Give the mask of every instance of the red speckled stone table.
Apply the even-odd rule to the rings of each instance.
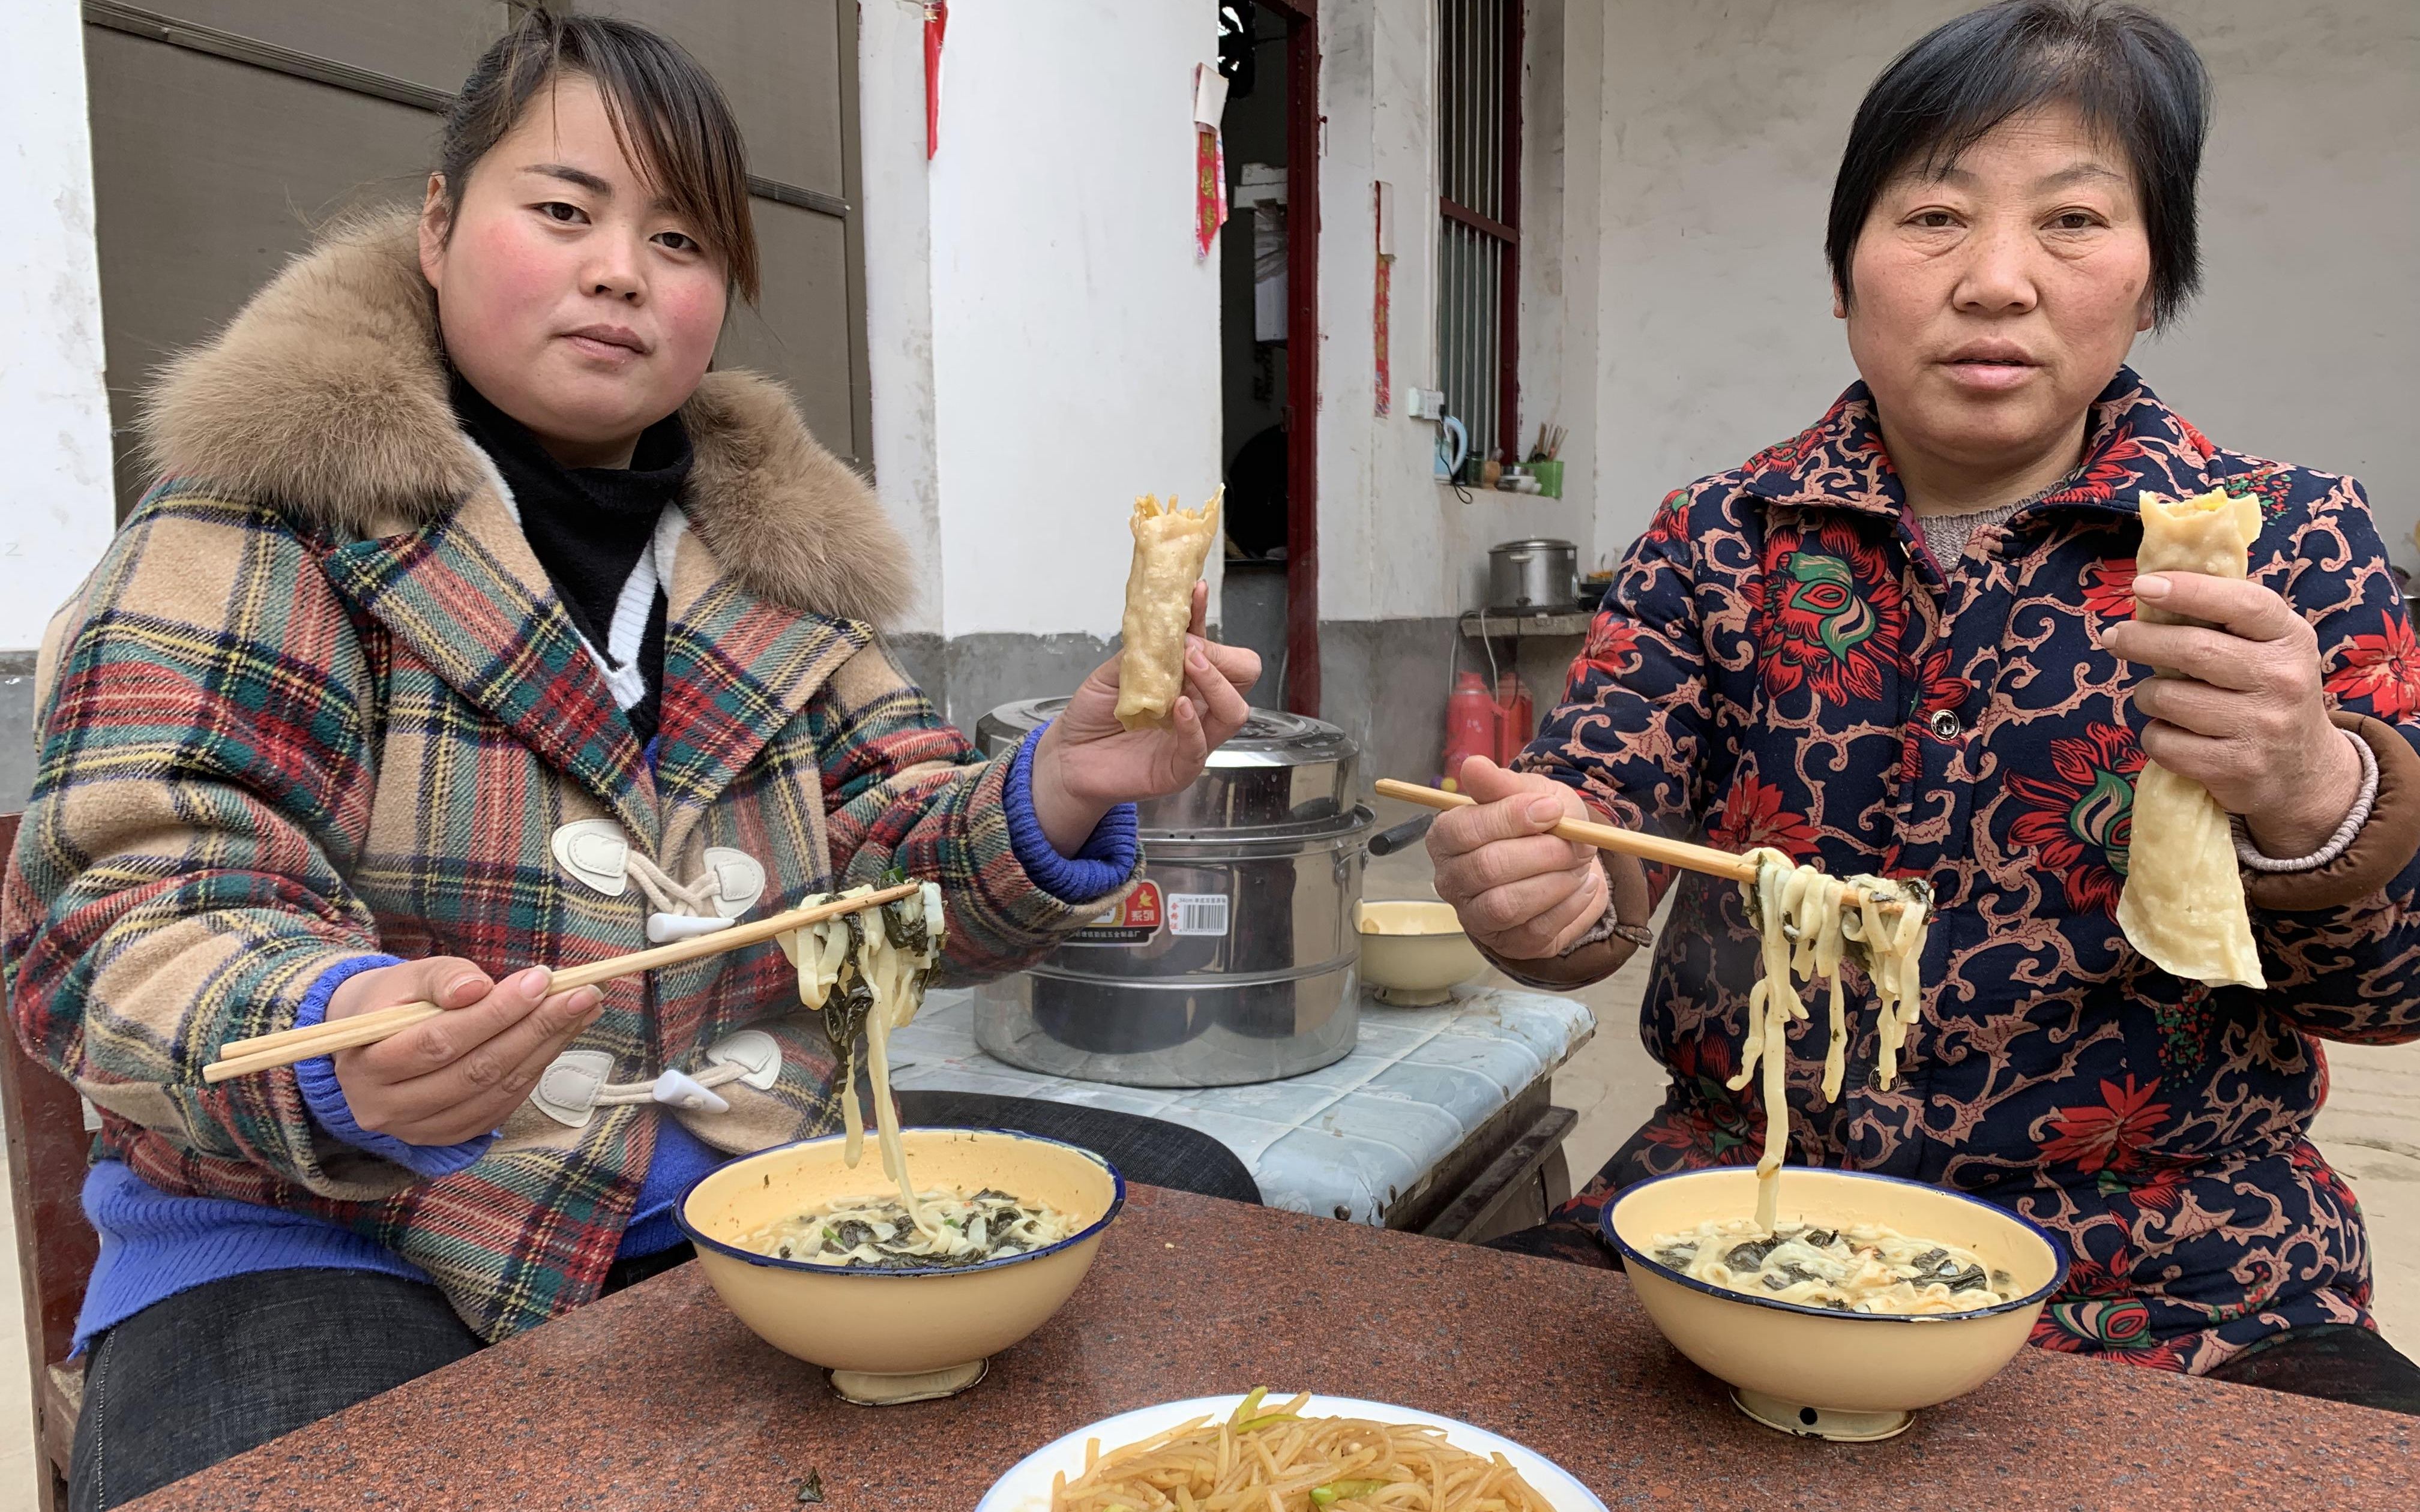
[[[1862,1446],[1793,1440],[1749,1423],[1655,1332],[1620,1274],[1149,1189],[1138,1189],[1081,1290],[1039,1335],[996,1360],[988,1381],[955,1400],[876,1411],[840,1403],[814,1371],[762,1345],[725,1311],[694,1266],[681,1268],[136,1503],[144,1511],[250,1508],[795,1509],[810,1470],[840,1512],[968,1512],[990,1483],[1032,1449],[1088,1421],[1156,1401],[1269,1385],[1368,1396],[1458,1416],[1526,1443],[1559,1461],[1615,1507],[2101,1507],[2408,1508],[2420,1504],[2412,1455],[2420,1420],[2030,1350],[1973,1396],[1926,1413],[1899,1440]]]

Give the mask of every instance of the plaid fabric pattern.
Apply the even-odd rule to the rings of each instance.
[[[695,874],[707,845],[735,846],[763,863],[771,881],[760,913],[896,865],[943,883],[953,911],[947,970],[966,979],[1029,961],[1091,913],[1039,890],[1010,847],[1000,764],[985,764],[889,661],[866,625],[788,609],[737,587],[694,532],[681,544],[669,595],[662,744],[652,773],[500,497],[484,489],[436,522],[398,535],[349,540],[299,521],[290,508],[172,479],[141,504],[69,613],[46,699],[39,772],[0,919],[19,1036],[103,1110],[103,1148],[157,1188],[314,1211],[372,1237],[429,1273],[483,1337],[502,1337],[592,1298],[618,1244],[664,1109],[607,1107],[575,1132],[523,1105],[488,1154],[463,1172],[426,1184],[316,1130],[289,1069],[206,1087],[199,1074],[222,1041],[287,1027],[307,987],[335,962],[366,951],[464,956],[498,976],[534,961],[566,967],[644,948],[646,903],[635,888],[607,898],[555,870],[548,841],[562,824],[605,816],[675,876]],[[617,1082],[700,1065],[704,1047],[744,1025],[773,1032],[784,1049],[782,1078],[768,1091],[728,1087],[729,1114],[679,1114],[709,1144],[737,1151],[836,1127],[832,1057],[780,953],[769,945],[605,987],[606,1011],[578,1046],[611,1053]]]

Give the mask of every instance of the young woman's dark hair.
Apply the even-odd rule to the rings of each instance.
[[[683,49],[649,30],[623,21],[588,15],[560,15],[534,8],[520,24],[489,47],[475,65],[446,116],[438,161],[449,210],[458,210],[473,165],[518,124],[536,94],[566,71],[584,75],[596,84],[613,129],[625,152],[655,179],[675,208],[695,223],[695,235],[723,261],[732,286],[752,302],[758,293],[759,261],[749,199],[743,141],[722,93],[706,70]]]
[[[2139,6],[2095,0],[2007,0],[1946,23],[1909,47],[1876,80],[1862,101],[1852,128],[1831,200],[1826,240],[1826,258],[1844,299],[1853,299],[1851,257],[1873,204],[1892,178],[1912,167],[1925,174],[1947,169],[1971,146],[2009,118],[2039,106],[2062,102],[2077,109],[2089,128],[2123,149],[2133,169],[2150,248],[2154,318],[2167,321],[2197,289],[2200,275],[2196,218],[2196,185],[2209,113],[2210,83],[2198,54],[2171,24]]]

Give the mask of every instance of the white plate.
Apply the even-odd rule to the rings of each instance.
[[[1195,1398],[1137,1410],[1081,1427],[1032,1453],[994,1485],[975,1512],[1049,1512],[1053,1475],[1063,1470],[1072,1480],[1083,1470],[1087,1439],[1098,1439],[1103,1453],[1167,1430],[1198,1416],[1228,1416],[1244,1398],[1239,1395]],[[1305,1416],[1346,1417],[1441,1429],[1450,1444],[1476,1454],[1501,1453],[1557,1512],[1607,1512],[1606,1505],[1571,1475],[1530,1449],[1475,1426],[1415,1410],[1356,1398],[1313,1396],[1302,1411]]]

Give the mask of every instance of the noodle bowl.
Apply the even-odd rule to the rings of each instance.
[[[1308,1395],[1272,1408],[1257,1389],[1222,1419],[1200,1415],[1144,1440],[1100,1454],[1097,1439],[1089,1443],[1081,1473],[1054,1477],[1049,1507],[1054,1512],[1557,1512],[1501,1451],[1481,1455],[1455,1446],[1434,1426],[1391,1424],[1360,1418],[1305,1416]]]

